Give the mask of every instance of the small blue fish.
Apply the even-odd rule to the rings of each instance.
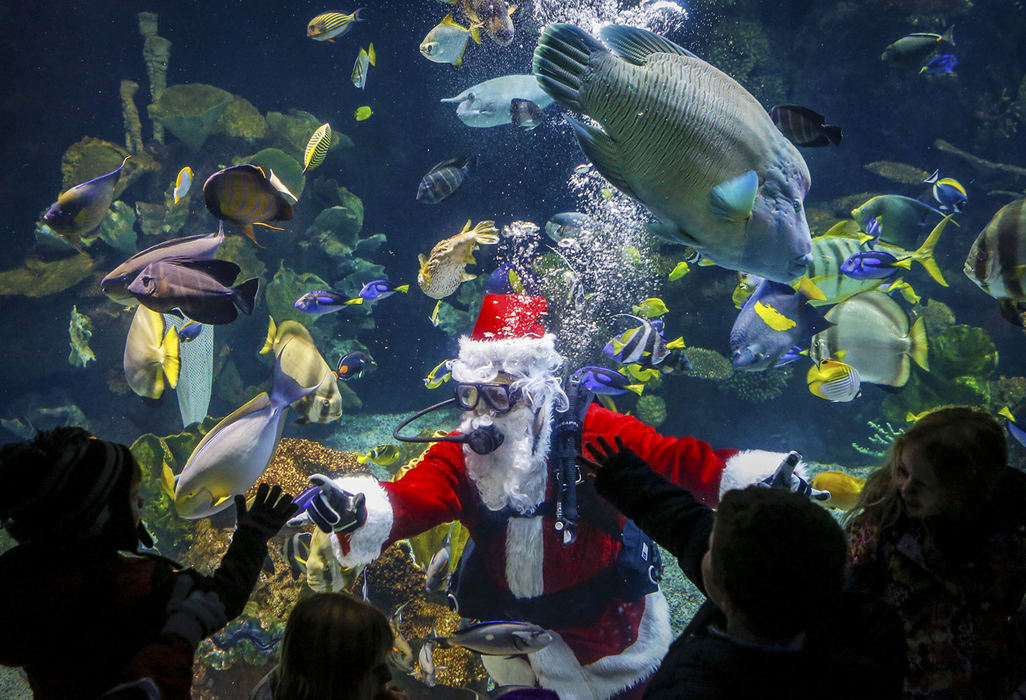
[[[585,366],[574,373],[571,378],[572,381],[579,382],[586,388],[598,395],[613,396],[619,396],[632,391],[640,396],[644,387],[639,384],[631,384],[625,376],[610,369],[594,366]]]
[[[361,376],[368,366],[376,364],[372,358],[367,353],[360,351],[354,351],[340,358],[334,374],[338,379],[345,380]]]
[[[882,251],[866,251],[853,254],[841,264],[840,271],[849,277],[860,280],[869,279],[885,279],[893,276],[897,273],[899,268],[908,270],[911,266],[911,258],[905,258],[899,259],[890,253]]]
[[[398,285],[387,280],[382,279],[372,281],[368,283],[359,291],[358,296],[368,301],[377,301],[391,296],[397,292],[408,293],[409,284]]]
[[[294,307],[306,314],[319,316],[339,311],[347,305],[362,304],[364,299],[360,297],[351,298],[330,290],[307,292],[295,302]]]
[[[920,69],[920,74],[931,74],[948,73],[952,72],[959,63],[957,57],[953,54],[944,54],[935,58]]]
[[[804,356],[807,356],[808,352],[799,346],[796,345],[779,357],[774,367],[776,368],[780,368],[799,360]]]
[[[963,185],[953,178],[939,178],[939,170],[935,170],[931,176],[923,181],[927,184],[933,184],[932,193],[935,199],[939,204],[939,210],[946,212],[959,213],[968,203],[967,193]]]
[[[177,334],[181,343],[189,342],[195,339],[201,332],[203,328],[203,324],[193,320],[190,320],[178,329]]]
[[[864,229],[864,235],[867,237],[866,242],[869,248],[874,248],[879,241],[882,231],[882,227],[880,223],[880,217],[868,217],[862,222]]]

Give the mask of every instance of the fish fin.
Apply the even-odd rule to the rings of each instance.
[[[421,253],[422,254],[418,254],[418,259],[420,267],[424,268],[428,260],[426,256],[425,255]]]
[[[907,270],[911,270],[911,266],[912,258],[903,258],[894,262],[893,266],[896,267]]]
[[[259,288],[259,278],[254,277],[232,288],[234,300],[242,312],[248,315],[252,314],[255,301],[255,297]]]
[[[284,372],[280,365],[280,359],[282,352],[288,343],[277,354],[274,370],[271,395],[268,402],[280,406],[286,406],[314,392],[319,384],[309,387],[301,386],[296,380]]]
[[[176,265],[198,271],[210,276],[223,286],[232,286],[236,279],[241,269],[237,264],[227,260],[210,258],[176,258],[168,261]]]
[[[613,139],[599,128],[581,123],[566,115],[565,120],[571,125],[581,148],[599,172],[617,188],[635,199],[639,199],[620,170],[620,164],[622,157],[619,147]]]
[[[481,22],[476,24],[472,24],[469,29],[471,38],[476,44],[481,45],[482,43],[480,34],[480,30],[483,25]]]
[[[511,17],[515,13],[519,6],[515,5],[511,5],[508,9],[508,16]]]
[[[464,282],[473,280],[477,278],[477,275],[473,274],[463,271],[461,275],[461,281]]]
[[[739,223],[747,221],[750,217],[753,209],[759,183],[757,173],[753,170],[749,170],[741,175],[721,183],[713,188],[709,196],[709,202],[711,213],[715,216],[728,221]]]
[[[937,182],[939,178],[939,169],[936,169],[931,175],[922,181],[925,184],[933,184]]]
[[[685,343],[682,336],[666,343],[666,347],[669,349],[682,349],[686,347]]]
[[[953,215],[949,214],[942,219],[936,226],[921,246],[912,254],[912,258],[919,262],[933,279],[940,284],[945,287],[949,286],[941,274],[940,270],[933,256],[933,252],[936,244],[947,223],[951,220]]]
[[[458,67],[462,65],[463,61],[463,52],[462,50],[460,54],[455,61],[453,61],[451,65]],[[465,52],[465,47],[464,50]]]
[[[822,127],[824,134],[832,145],[840,145],[842,138],[842,131],[840,126],[825,124]]]
[[[954,25],[951,25],[942,35],[940,38],[941,41],[949,44],[950,46],[955,47],[955,41],[954,43],[953,33]]]
[[[575,25],[563,23],[549,25],[543,32],[533,56],[532,69],[540,87],[561,106],[578,111],[585,111],[581,105],[579,92],[584,78],[594,70],[594,65],[601,56],[610,52],[604,45]]]
[[[221,505],[233,497],[234,496],[223,496],[215,501],[212,506],[216,508]]]
[[[253,226],[254,225],[261,226],[275,230],[281,231],[285,229],[282,227],[274,226],[270,224],[263,222],[254,222]],[[256,242],[255,240],[254,238],[254,242]]]
[[[410,285],[408,284],[404,284],[397,287],[396,287],[394,291],[402,293],[408,293]]]
[[[1003,318],[1013,324],[1022,327],[1026,327],[1026,322],[1024,322],[1022,311],[1017,303],[1010,299],[999,299],[999,307]]]
[[[244,234],[256,245],[261,246],[258,242],[255,237],[254,229],[252,224],[242,224],[241,228]]]
[[[455,21],[453,16],[451,12],[446,15],[440,23],[442,25],[452,26],[461,29],[465,29]]]
[[[805,298],[813,300],[822,301],[826,301],[826,295],[807,275],[803,275],[800,280],[797,286],[797,291],[802,294]]]
[[[364,297],[356,297],[350,299],[345,302],[344,301],[344,305],[358,305],[364,303]]]
[[[367,50],[367,54],[369,59],[370,66],[376,66],[376,54],[373,43],[370,43]]]
[[[924,370],[929,371],[928,356],[928,345],[924,318],[920,317],[914,323],[908,335],[910,342],[909,353],[915,363]]]
[[[277,329],[276,324],[273,318],[269,316],[268,330],[264,344],[258,354],[267,354],[272,351],[275,338],[277,334]]]
[[[641,396],[644,388],[644,386],[640,384],[627,384],[624,388],[631,391],[635,393],[639,396]]]
[[[174,500],[175,480],[175,476],[172,470],[166,461],[162,463],[160,484],[162,489],[169,497],[172,501]]]
[[[833,353],[830,359],[838,361],[843,361],[844,357],[848,354],[848,350],[844,349],[839,349]]]
[[[173,389],[177,386],[180,370],[180,341],[178,336],[177,329],[172,327],[168,331],[160,347],[162,356],[161,364],[164,372],[167,378],[168,385]]]
[[[1009,407],[1005,406],[997,414],[1008,419],[1015,422],[1016,418],[1010,411]]]
[[[620,58],[637,66],[645,65],[647,58],[653,54],[662,53],[674,54],[691,58],[698,58],[694,54],[663,37],[643,29],[621,25],[606,25],[600,31],[601,40]]]

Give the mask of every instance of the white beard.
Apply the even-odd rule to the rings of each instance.
[[[542,402],[536,423],[536,410],[530,406],[515,409],[508,414],[499,416],[477,415],[472,412],[465,412],[461,420],[460,431],[467,434],[476,428],[492,424],[504,435],[504,441],[498,449],[488,455],[478,455],[464,443],[463,450],[468,475],[475,484],[486,507],[497,511],[509,506],[521,513],[527,512],[544,500],[547,481],[547,460],[550,444],[553,400],[549,399]]]

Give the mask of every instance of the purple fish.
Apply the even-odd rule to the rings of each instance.
[[[215,325],[231,323],[237,316],[237,308],[248,314],[252,312],[259,281],[254,277],[236,286],[231,286],[240,270],[239,266],[229,261],[211,259],[207,260],[183,260],[154,262],[144,268],[127,289],[142,304],[155,311],[182,315],[202,323]]]
[[[351,298],[330,290],[307,292],[295,302],[294,307],[306,314],[318,316],[339,311],[347,305],[360,304],[364,301],[361,297]]]
[[[851,255],[840,267],[840,271],[847,276],[858,280],[871,279],[886,279],[896,274],[899,267],[905,268],[907,258],[900,260],[893,255],[883,251],[867,251]]]
[[[574,373],[571,378],[572,381],[580,382],[584,387],[596,394],[610,396],[617,396],[625,394],[631,390],[640,396],[642,389],[641,385],[631,384],[625,376],[608,368],[593,366],[585,366]]]
[[[953,54],[945,54],[937,57],[932,60],[926,65],[921,68],[920,73],[931,74],[948,73],[952,72],[959,63],[957,57]]]

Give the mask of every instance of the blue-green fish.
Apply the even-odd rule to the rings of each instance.
[[[113,193],[117,176],[131,156],[126,156],[120,166],[111,172],[75,186],[62,193],[43,217],[45,223],[52,229],[64,237],[77,248],[82,234],[88,233],[98,227],[103,219],[113,200]]]
[[[803,201],[812,181],[803,157],[774,124],[761,104],[732,78],[661,36],[633,27],[607,24],[600,31],[603,44],[572,24],[556,24],[545,28],[534,55],[533,70],[541,87],[561,105],[591,117],[601,128],[570,119],[580,146],[599,172],[620,190],[645,204],[661,223],[655,231],[661,238],[692,247],[715,264],[788,283],[802,275],[811,259],[811,241]]]

